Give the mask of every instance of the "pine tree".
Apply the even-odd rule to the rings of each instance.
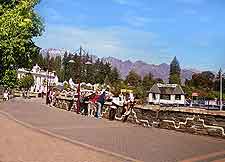
[[[181,73],[181,69],[178,61],[176,57],[174,57],[174,58],[170,65],[170,69],[169,82],[171,84],[181,84],[181,79],[180,77]]]
[[[141,81],[141,77],[133,70],[131,70],[126,78],[126,82],[129,86],[136,87],[138,86]]]
[[[153,80],[153,76],[150,72],[149,74],[144,76],[142,83],[143,86],[146,91],[149,91],[151,87],[152,87],[155,82],[154,78]]]

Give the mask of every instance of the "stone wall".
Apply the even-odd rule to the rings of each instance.
[[[140,125],[146,127],[154,127],[173,130],[195,134],[215,136],[225,138],[225,112],[221,111],[213,111],[195,108],[175,107],[167,107],[165,108],[157,106],[145,105],[147,106],[136,106],[133,108],[128,110],[127,112],[123,113],[123,107],[117,107],[115,119],[120,121],[127,122]],[[67,110],[73,109],[76,104],[72,99],[66,98],[57,98],[54,105],[55,107]],[[109,112],[111,103],[105,103],[102,112],[104,118],[109,118]]]
[[[56,97],[53,102],[53,106],[55,106],[55,107],[69,111],[73,110],[76,104],[76,102],[74,102],[73,98],[60,97]]]
[[[128,120],[129,122],[139,124],[148,127],[155,127],[174,130],[196,134],[215,136],[225,138],[225,112],[216,111],[212,111],[194,108],[161,108],[152,106],[145,106],[147,107],[140,106],[136,106],[136,107],[131,110],[130,109]]]

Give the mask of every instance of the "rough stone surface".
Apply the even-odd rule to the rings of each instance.
[[[183,132],[186,132],[194,134],[207,135],[220,137],[225,138],[225,112],[221,111],[213,111],[196,108],[176,107],[167,107],[163,108],[163,107],[147,105],[143,106],[138,105],[129,112],[129,116],[127,119],[128,122],[148,127],[152,126],[167,129],[175,130]],[[67,110],[71,110],[75,102],[71,100],[64,98],[58,98],[54,105],[59,108]],[[125,116],[123,113],[123,107],[118,107],[116,111],[116,119],[124,122]],[[103,108],[103,117],[107,119],[109,118],[110,103],[106,103]]]
[[[195,134],[206,135],[215,136],[225,138],[225,114],[224,112],[220,112],[205,110],[198,109],[196,110],[192,108],[187,109],[187,108],[182,109],[180,108],[167,108],[163,109],[163,108],[158,109],[150,108],[148,109],[144,108],[136,107],[133,109],[136,114],[137,119],[133,113],[131,113],[128,121],[139,124],[142,123],[142,120],[146,120],[150,123],[149,124],[154,126],[154,123],[159,123],[157,126],[161,128],[174,130],[191,133]]]

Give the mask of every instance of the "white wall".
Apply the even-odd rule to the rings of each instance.
[[[171,95],[170,100],[168,100],[160,99],[160,94],[156,94],[156,99],[153,99],[153,94],[151,93],[149,93],[149,103],[160,104],[177,104],[184,105],[185,103],[185,96],[183,95],[181,95],[181,100],[175,100],[175,95]]]
[[[36,71],[32,70],[34,71],[29,71],[22,69],[20,69],[16,72],[18,73],[17,75],[18,79],[20,79],[24,76],[29,73],[33,75],[34,81],[34,83],[35,85],[31,87],[31,91],[35,92],[39,92],[43,91],[45,92],[47,91],[47,87],[48,86],[44,85],[44,80],[46,79],[46,75],[47,73],[43,71]],[[57,86],[58,82],[58,77],[53,74],[55,73],[49,73],[49,77],[48,79],[49,85],[51,85],[55,83]]]

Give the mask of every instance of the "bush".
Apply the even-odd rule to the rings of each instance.
[[[27,75],[20,79],[19,82],[19,87],[22,88],[28,89],[32,86],[34,85],[34,79],[32,75],[31,74],[27,74]]]

